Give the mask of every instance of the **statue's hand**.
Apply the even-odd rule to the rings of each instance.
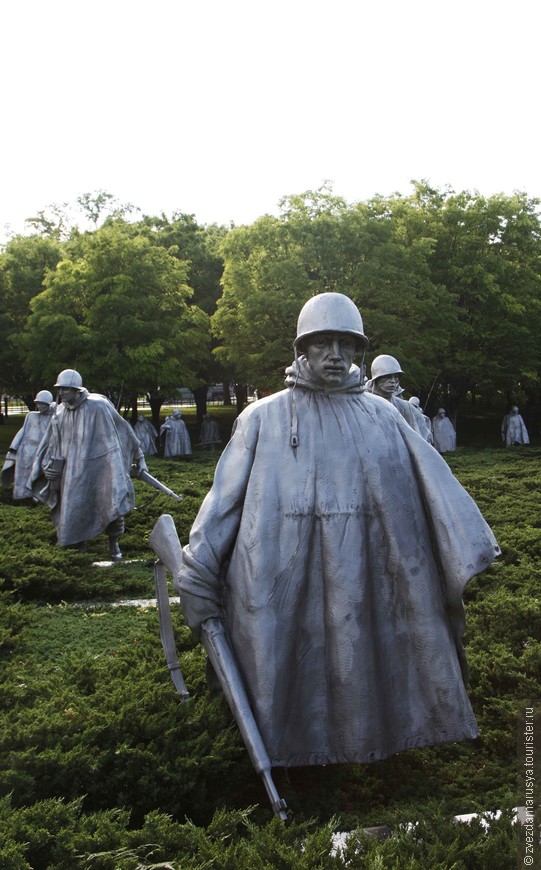
[[[143,471],[147,471],[148,473],[148,467],[145,460],[144,456],[142,456],[138,458],[137,463],[137,474],[140,475]]]
[[[50,468],[46,468],[44,471],[44,475],[46,479],[52,481],[56,481],[60,479],[61,473],[59,470],[54,470]]]

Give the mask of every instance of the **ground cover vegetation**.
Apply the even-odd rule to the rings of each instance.
[[[538,696],[541,665],[540,549],[541,508],[539,502],[541,447],[461,447],[447,458],[454,472],[476,500],[502,545],[503,557],[467,586],[467,648],[470,671],[470,695],[482,731],[479,740],[400,754],[370,767],[338,766],[276,771],[277,785],[291,808],[290,826],[272,819],[266,798],[223,699],[206,688],[204,656],[175,607],[173,616],[178,652],[192,700],[183,704],[173,690],[161,647],[157,611],[152,605],[117,606],[118,600],[153,598],[153,554],[147,540],[160,513],[172,514],[183,543],[211,481],[218,453],[196,454],[189,462],[150,458],[149,470],[185,497],[179,504],[135,481],[138,509],[129,515],[122,545],[125,561],[109,569],[94,566],[106,553],[106,538],[92,540],[87,554],[56,547],[48,512],[41,506],[12,504],[8,491],[0,496],[0,530],[5,543],[0,560],[0,824],[0,864],[11,870],[177,868],[318,868],[354,866],[376,868],[506,868],[512,865],[517,845],[511,810],[521,801],[517,788],[517,713],[521,700]],[[458,826],[452,819],[455,814],[502,809],[502,815],[485,830],[480,821]],[[382,843],[363,834],[364,827],[388,824],[394,835]],[[352,832],[344,851],[332,851],[335,831]],[[9,437],[9,427],[0,426],[0,447]]]

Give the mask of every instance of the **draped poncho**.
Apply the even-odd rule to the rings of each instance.
[[[75,409],[60,403],[52,420],[50,428],[40,445],[32,471],[34,495],[51,508],[51,518],[56,528],[58,543],[65,546],[85,541],[104,532],[110,523],[124,516],[134,507],[135,495],[130,473],[132,463],[142,455],[140,444],[130,425],[116,410],[110,401],[103,396],[81,390]],[[52,458],[64,458],[64,467],[58,492],[48,485],[41,475]]]
[[[13,481],[13,500],[32,498],[33,494],[30,481],[31,472],[37,449],[42,439],[49,427],[56,407],[56,403],[51,403],[45,412],[31,411],[26,415],[22,428],[16,434],[9,448],[5,461],[6,474],[2,473],[2,483],[6,486]]]
[[[249,405],[237,419],[231,439],[217,465],[214,482],[193,525],[179,578],[180,601],[188,624],[196,630],[209,615],[223,618],[272,765],[281,766],[374,761],[404,749],[477,737],[477,725],[464,685],[462,592],[466,583],[498,556],[499,546],[477,507],[441,457],[386,400],[363,394],[356,366],[342,389],[323,392],[312,383],[307,363],[302,359],[287,371],[290,388]]]

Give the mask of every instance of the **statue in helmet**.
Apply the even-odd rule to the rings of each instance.
[[[30,479],[31,471],[37,448],[50,425],[56,406],[51,392],[47,390],[40,390],[36,395],[34,401],[36,410],[29,412],[26,416],[22,427],[15,436],[7,452],[5,461],[2,468],[2,486],[6,488],[13,484],[13,500],[32,499],[33,495]]]
[[[514,405],[511,408],[509,413],[504,416],[501,426],[501,432],[502,440],[506,447],[510,447],[514,445],[528,445],[530,441],[527,428],[521,415],[520,415],[518,406]]]
[[[441,453],[452,452],[456,450],[456,432],[452,422],[447,416],[444,408],[439,408],[437,413],[432,420],[432,429],[434,444],[435,448]]]
[[[186,425],[183,420],[179,409],[174,409],[171,415],[166,418],[160,429],[160,436],[164,436],[164,457],[184,456],[192,454],[191,440]]]
[[[208,450],[212,451],[219,447],[222,444],[218,422],[212,416],[212,415],[208,413],[204,415],[201,427],[199,446],[204,447]]]
[[[144,414],[139,414],[133,427],[136,435],[141,445],[144,455],[156,455],[158,452],[157,443],[158,433],[151,421],[146,418]]]
[[[374,358],[371,367],[371,379],[365,384],[368,391],[389,401],[399,412],[413,429],[419,433],[426,441],[431,442],[431,429],[420,410],[400,397],[404,390],[400,386],[400,378],[403,372],[398,362],[392,355],[382,354]]]
[[[34,496],[50,507],[52,520],[56,528],[58,543],[63,546],[73,546],[84,549],[88,540],[104,532],[109,537],[109,553],[112,561],[119,561],[122,557],[119,546],[119,539],[124,530],[124,516],[134,508],[135,495],[130,475],[132,464],[136,463],[139,471],[146,470],[144,454],[130,424],[119,414],[108,399],[84,388],[80,373],[71,369],[60,372],[55,386],[58,390],[59,403],[48,430],[38,448],[31,474]]]
[[[411,396],[408,401],[423,414],[425,425],[428,433],[426,439],[429,443],[433,445],[432,423],[431,418],[424,414],[419,397],[415,396]]]
[[[439,454],[415,432],[388,401],[363,389],[363,365],[353,362],[368,346],[359,309],[341,293],[324,293],[309,299],[299,314],[293,364],[286,370],[285,389],[249,405],[236,419],[231,438],[217,464],[214,481],[191,530],[177,583],[185,619],[196,635],[208,617],[223,620],[271,765],[280,767],[372,762],[406,749],[476,737],[479,731],[465,688],[466,663],[461,641],[464,628],[463,587],[499,554],[498,544],[476,505]]]

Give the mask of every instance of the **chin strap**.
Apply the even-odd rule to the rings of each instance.
[[[291,406],[291,427],[290,444],[292,448],[297,448],[299,443],[298,432],[298,419],[297,408],[295,398],[294,387],[291,394],[292,399]]]

